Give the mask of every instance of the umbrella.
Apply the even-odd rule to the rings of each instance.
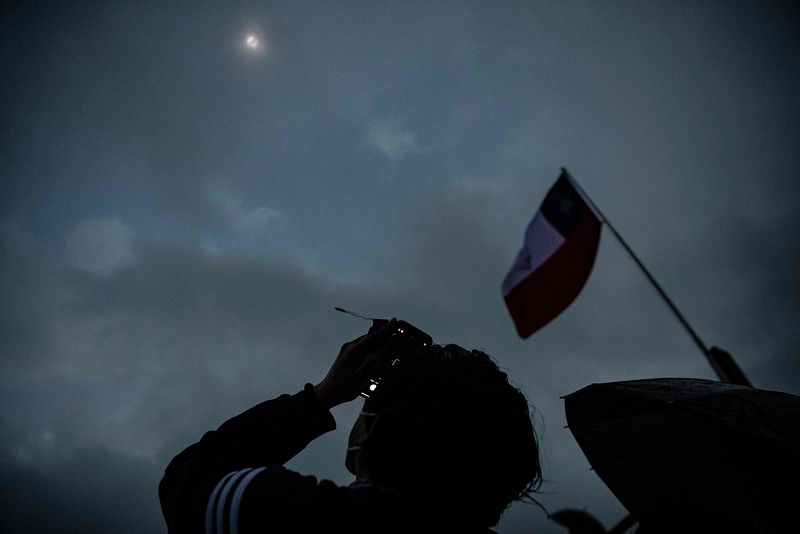
[[[662,378],[590,385],[564,398],[568,426],[596,473],[643,527],[671,522],[674,528],[682,524],[685,531],[699,520],[711,526],[723,522],[740,532],[779,532],[791,523],[789,515],[798,494],[796,483],[800,474],[800,396],[698,379]]]

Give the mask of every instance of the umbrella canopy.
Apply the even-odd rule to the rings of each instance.
[[[564,398],[569,428],[597,474],[643,526],[669,519],[672,523],[718,520],[728,521],[740,532],[768,532],[789,524],[789,515],[798,494],[797,481],[800,474],[800,396],[699,379],[663,378],[590,385]]]

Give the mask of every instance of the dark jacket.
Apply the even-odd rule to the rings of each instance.
[[[308,383],[303,391],[264,402],[227,421],[215,431],[207,432],[199,442],[187,448],[171,461],[159,486],[159,496],[169,533],[324,533],[443,532],[429,524],[430,516],[408,498],[375,486],[345,487],[286,469],[281,466],[303,449],[310,441],[336,427],[333,415],[316,397]],[[475,532],[492,532],[486,528]]]

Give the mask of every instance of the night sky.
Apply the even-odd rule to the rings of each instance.
[[[435,341],[488,351],[529,398],[542,444],[545,482],[538,499],[551,513],[563,507],[585,508],[611,527],[626,511],[595,476],[567,428],[561,397],[593,382],[669,376],[714,378],[701,353],[606,228],[593,272],[582,294],[563,314],[527,341],[518,339],[499,292],[527,225],[562,166],[566,166],[640,256],[706,342],[729,350],[756,387],[800,394],[800,61],[797,12],[789,3],[757,2],[45,2],[10,2],[0,7],[0,373],[1,522],[9,532],[164,532],[156,486],[171,457],[231,416],[261,401],[321,380],[342,343],[363,333],[369,323],[332,311],[338,305],[371,316],[404,318],[430,333]],[[361,401],[334,409],[339,428],[309,445],[288,467],[346,484],[352,480],[344,468],[346,437]],[[537,507],[518,503],[508,511],[496,530],[506,534],[565,533]]]

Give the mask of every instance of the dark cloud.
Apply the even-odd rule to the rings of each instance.
[[[46,339],[42,334],[51,323],[51,316],[47,312],[55,307],[62,289],[54,272],[46,266],[52,258],[39,249],[30,236],[17,225],[4,223],[0,229],[0,270],[4,274],[0,279],[0,287],[3,297],[3,304],[0,308],[0,334],[4,340],[0,353],[0,363],[3,367],[4,373],[8,373],[10,365],[27,365],[36,360],[47,351]]]
[[[150,532],[163,532],[157,493],[153,484],[161,470],[152,462],[111,453],[101,448],[80,450],[71,457],[65,459],[54,469],[44,473],[35,466],[22,466],[4,462],[0,466],[0,476],[3,482],[0,492],[0,511],[3,515],[4,529],[13,532],[65,533]]]

